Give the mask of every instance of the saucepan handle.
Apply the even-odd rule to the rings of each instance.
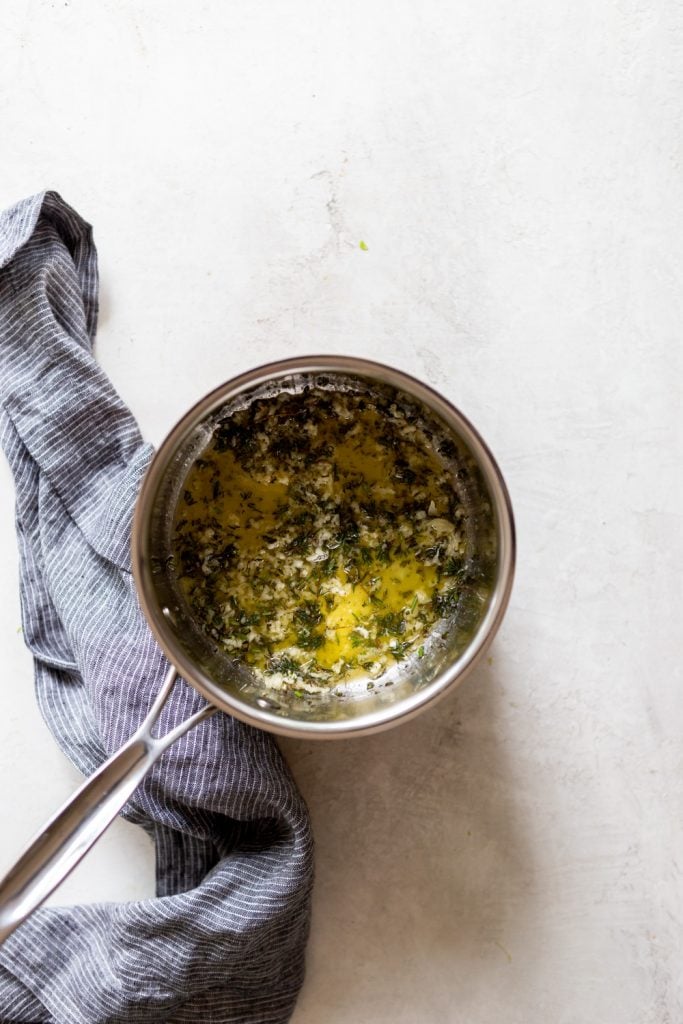
[[[150,767],[180,736],[217,710],[213,705],[206,705],[162,737],[152,737],[152,729],[177,678],[177,671],[172,667],[146,719],[130,739],[95,772],[41,830],[15,865],[0,883],[0,943],[51,894],[75,867],[111,823],[137,787]]]

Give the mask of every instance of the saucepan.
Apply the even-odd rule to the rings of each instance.
[[[150,463],[135,506],[131,561],[141,608],[171,667],[146,719],[123,747],[86,781],[67,804],[47,823],[0,885],[0,943],[47,898],[97,840],[136,789],[147,770],[181,735],[218,710],[277,735],[307,739],[348,738],[377,732],[407,720],[433,704],[464,679],[488,649],[506,611],[513,579],[515,551],[513,515],[507,488],[493,456],[475,428],[452,404],[423,382],[388,366],[353,357],[323,356],[290,359],[262,366],[228,381],[200,400],[172,429]],[[217,645],[197,621],[179,587],[172,551],[173,520],[189,469],[210,444],[220,424],[236,410],[262,398],[309,388],[374,393],[417,410],[428,437],[442,438],[440,448],[457,492],[466,532],[465,565],[477,586],[464,589],[463,597],[436,626],[427,646],[394,666],[369,686],[335,684],[318,693],[303,693],[295,687],[276,690],[266,688],[261,676]],[[153,727],[179,675],[208,701],[206,705],[163,737],[153,735]]]

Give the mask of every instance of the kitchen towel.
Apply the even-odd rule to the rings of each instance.
[[[0,438],[15,479],[23,632],[34,658],[37,701],[59,746],[82,773],[89,774],[133,732],[149,709],[168,668],[139,608],[130,568],[129,549],[133,504],[151,453],[132,416],[93,357],[98,287],[97,260],[90,226],[52,190],[20,202],[0,216]],[[81,1024],[128,1022],[275,1024],[289,1020],[302,980],[312,881],[312,840],[306,807],[272,737],[218,712],[177,742],[150,771],[123,814],[146,829],[156,847],[157,896],[144,901],[40,908],[0,948],[0,1020]],[[194,690],[179,680],[161,716],[164,732],[206,703]]]

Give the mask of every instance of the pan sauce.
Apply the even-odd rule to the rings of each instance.
[[[220,422],[209,446],[189,469],[174,518],[172,551],[179,586],[194,616],[214,642],[249,665],[268,686],[304,695],[352,678],[366,677],[370,688],[393,665],[412,654],[420,658],[435,623],[457,609],[462,599],[483,603],[487,594],[467,567],[464,516],[453,471],[448,468],[449,441],[435,443],[412,406],[400,405],[384,396],[309,388],[297,394],[285,393],[255,401]]]

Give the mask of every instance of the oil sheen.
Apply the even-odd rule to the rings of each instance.
[[[421,657],[432,626],[455,609],[466,584],[464,515],[451,469],[414,410],[382,396],[310,388],[259,400],[225,418],[215,430],[212,442],[191,467],[184,482],[173,525],[173,557],[178,584],[195,618],[213,642],[251,667],[268,686],[304,696],[351,678],[366,676],[371,686],[393,665],[412,654]]]

